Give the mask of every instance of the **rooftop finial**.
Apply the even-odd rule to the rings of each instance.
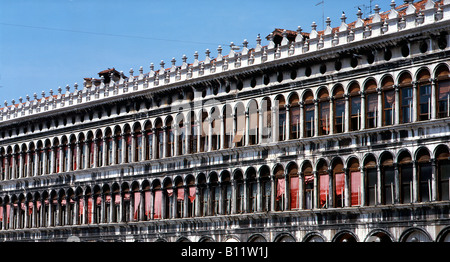
[[[392,0],[390,5],[391,7],[391,9],[395,9],[396,4],[395,1],[396,0]]]

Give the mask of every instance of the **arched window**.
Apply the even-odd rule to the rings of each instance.
[[[286,202],[285,195],[285,179],[284,170],[282,165],[277,165],[275,169],[274,170],[274,174],[276,181],[276,192],[275,207],[275,211],[283,211],[285,206],[285,200]]]
[[[262,166],[259,171],[260,179],[261,193],[262,201],[261,205],[262,207],[262,211],[265,212],[271,211],[271,187],[270,170],[268,166]]]
[[[150,120],[145,125],[144,127],[145,131],[144,139],[145,141],[145,160],[148,160],[153,159],[153,131]]]
[[[425,148],[421,148],[417,153],[416,157],[418,170],[417,168],[419,187],[419,202],[426,202],[432,200],[432,189],[431,191],[432,185],[432,168],[430,160],[430,156],[429,151]]]
[[[185,205],[185,187],[184,187],[182,179],[178,177],[179,178],[175,180],[176,190],[176,215],[175,213],[176,218],[180,218],[184,217]]]
[[[153,184],[153,190],[154,194],[153,201],[153,219],[162,219],[162,213],[163,195],[163,191],[161,187],[161,185],[159,181],[154,181]]]
[[[125,160],[121,163],[128,163],[132,161],[132,139],[131,130],[128,124],[124,128],[123,141],[124,145],[124,156],[123,160]]]
[[[365,121],[366,128],[372,128],[377,127],[378,111],[378,101],[377,86],[376,82],[372,79],[366,83],[365,88],[365,94],[366,102],[365,100],[366,105],[365,112],[366,112]]]
[[[233,130],[233,117],[232,110],[230,105],[225,105],[223,108],[223,113],[222,111],[223,117],[223,125],[224,125],[223,129],[225,133],[224,134],[224,143],[223,148],[228,148],[231,146],[232,142],[232,138],[234,133]]]
[[[62,166],[60,170],[62,172],[70,171],[68,169],[69,165],[69,161],[68,157],[69,153],[69,148],[67,140],[68,139],[64,137],[64,139],[62,143],[62,149],[61,147],[62,153]],[[23,169],[26,170],[26,169],[27,168]],[[27,162],[26,160],[25,163]]]
[[[333,118],[334,128],[334,133],[343,133],[345,130],[345,104],[344,91],[343,87],[340,85],[336,87],[335,88],[333,92],[333,99],[334,114]]]
[[[333,194],[334,202],[334,207],[344,207],[345,205],[345,176],[344,167],[341,159],[339,158],[338,158],[333,161],[332,168],[334,184],[334,196]]]
[[[95,139],[96,147],[97,152],[93,152],[96,154],[97,163],[94,164],[98,167],[104,166],[103,165],[103,150],[104,144],[102,134],[100,131],[97,135],[97,138]]]
[[[349,188],[350,190],[350,205],[353,206],[360,206],[361,204],[361,174],[359,162],[357,158],[351,158],[349,162],[348,161],[348,165],[350,184]]]
[[[199,193],[199,211],[198,211],[200,216],[206,216],[210,213],[208,211],[209,195],[209,191],[206,182],[206,178],[204,174],[199,174],[197,178],[198,189]]]
[[[450,199],[450,163],[449,156],[450,156],[448,147],[442,145],[437,148],[436,153],[436,158],[435,156],[436,163],[438,187],[438,200],[445,201]]]
[[[50,143],[51,142],[47,140],[45,150],[44,148],[45,169],[43,174],[50,174],[51,172],[51,161],[52,151]],[[12,160],[10,156],[9,165],[8,165],[11,169],[12,164]],[[10,177],[11,176],[11,172],[9,172]]]
[[[299,100],[298,95],[295,93],[290,96],[289,101],[290,122],[289,131],[290,135],[290,139],[296,139],[300,138],[300,111]]]
[[[5,180],[6,170],[6,158],[5,153],[3,148],[0,148],[0,177],[1,175],[0,180]]]
[[[201,126],[200,141],[200,145],[199,152],[205,152],[208,150],[209,136],[210,123],[208,117],[208,113],[204,110],[202,110],[201,113]]]
[[[353,82],[350,86],[348,91],[349,95],[350,113],[350,126],[349,130],[351,131],[355,131],[360,130],[361,126],[361,113],[362,115],[361,106],[361,100],[360,89],[359,85],[355,82]]]
[[[328,135],[330,131],[330,109],[329,94],[327,89],[326,88],[322,88],[319,92],[318,96],[319,100],[319,135]]]
[[[174,190],[173,185],[171,179],[167,178],[164,182],[163,198],[162,203],[162,218],[166,219],[174,217],[173,216],[173,208],[171,208],[175,203]]]
[[[257,188],[258,184],[256,178],[256,170],[252,167],[248,169],[247,170],[246,174],[247,172],[246,178],[247,176],[248,194],[248,200],[249,212],[256,212],[258,209],[258,192]],[[244,192],[242,192],[242,195],[244,195]]]
[[[314,122],[315,116],[315,112],[314,97],[312,91],[308,91],[304,94],[303,99],[304,107],[303,111],[304,117],[304,128],[305,128],[304,132],[304,136],[307,137],[312,137],[314,136],[314,132],[315,126],[314,128],[315,120]]]
[[[447,67],[448,66],[442,65],[436,70],[437,88],[437,116],[438,118],[442,118],[449,117],[450,115],[450,82],[449,71]]]
[[[411,203],[413,200],[413,164],[411,156],[407,151],[404,151],[399,155],[398,160],[398,164],[400,180],[401,188],[400,187],[401,199],[401,203]]]
[[[259,127],[259,123],[258,106],[256,101],[255,100],[251,100],[248,107],[248,119],[249,123],[248,124],[249,128],[248,132],[249,132],[248,136],[249,138],[248,145],[253,145],[258,144]]]
[[[116,154],[115,155],[114,164],[121,164],[123,151],[123,142],[120,128],[117,128],[115,131],[115,135],[114,137],[116,146],[115,150]]]
[[[284,141],[286,138],[286,128],[287,124],[286,113],[285,101],[284,96],[280,95],[275,100],[275,105],[278,109],[278,141]]]
[[[105,142],[104,146],[106,147],[105,150],[106,154],[105,161],[104,165],[108,166],[113,164],[113,142],[111,130],[109,128],[106,130],[105,137]]]
[[[173,121],[172,117],[169,117],[166,121],[166,134],[167,138],[166,153],[166,157],[172,157],[175,151],[174,134],[172,124],[173,126]]]
[[[321,159],[317,165],[317,174],[319,178],[319,207],[322,208],[328,208],[329,206],[329,175],[328,166],[325,160]]]
[[[383,126],[393,125],[395,122],[395,97],[394,82],[391,76],[385,76],[381,83],[382,95],[382,104],[383,108],[382,113],[383,111],[382,120]]]
[[[215,107],[213,107],[210,112],[211,118],[210,122],[211,126],[210,125],[211,130],[210,135],[211,133],[211,150],[216,150],[220,149],[220,114],[219,110]]]
[[[144,215],[143,217],[144,221],[149,221],[151,218],[151,210],[152,202],[151,204],[152,198],[152,193],[151,191],[149,182],[146,180],[142,183],[143,195],[143,201],[142,205],[144,206]]]
[[[195,112],[191,111],[190,113],[189,120],[190,125],[189,142],[189,153],[197,153],[197,149],[198,129],[198,122],[196,121]]]
[[[219,203],[221,191],[218,184],[218,178],[216,173],[212,173],[210,176],[210,181],[209,194],[206,199],[208,202],[206,203],[207,211],[206,215],[210,215],[214,216],[220,214],[219,211]]]
[[[381,165],[381,180],[382,178],[381,185],[382,185],[381,190],[381,200],[378,199],[377,190],[375,188],[375,196],[376,203],[380,202],[384,204],[393,204],[395,197],[395,171],[393,157],[390,153],[386,152],[381,155],[380,163]]]
[[[365,205],[374,206],[376,203],[376,197],[377,175],[377,166],[375,157],[372,155],[368,155],[364,161],[364,165],[365,185]]]
[[[222,214],[227,215],[231,214],[232,204],[232,192],[231,179],[230,175],[228,171],[224,171],[221,175],[221,185],[222,205],[222,213],[218,208],[217,210],[219,211],[214,213],[216,214]],[[216,195],[215,200],[217,199],[217,201],[220,200],[220,196]]]
[[[141,192],[139,191],[139,187],[136,182],[135,184],[132,185],[132,199],[129,200],[132,201],[132,205],[133,211],[132,221],[140,221],[141,219],[141,210],[140,208],[142,200],[141,197]]]
[[[180,155],[184,155],[186,152],[186,146],[185,148],[186,140],[186,129],[185,124],[184,117],[185,116],[181,115],[177,118],[177,122],[176,125],[178,129],[177,132],[177,137],[178,135],[177,142],[177,150],[178,150],[177,154]]]
[[[291,163],[288,168],[289,186],[290,197],[289,201],[290,205],[290,210],[293,210],[301,208],[299,200],[300,198],[299,193],[300,195],[299,188],[299,181],[298,168],[296,164],[295,163]]]
[[[271,100],[268,98],[263,98],[261,106],[262,113],[263,117],[262,122],[263,120],[262,130],[259,131],[262,132],[262,140],[264,140],[260,142],[271,142],[272,134],[272,109]]]
[[[240,103],[236,105],[235,112],[235,126],[236,128],[233,143],[235,143],[235,147],[239,147],[245,145],[245,135],[246,129],[245,131],[246,125],[245,113],[245,109],[244,104]]]
[[[141,125],[138,123],[137,123],[134,128],[134,133],[132,139],[134,139],[134,148],[132,149],[134,154],[134,159],[131,160],[134,162],[138,162],[144,159],[142,157],[143,147],[142,138]]]
[[[314,177],[312,166],[310,162],[308,161],[303,164],[302,168],[302,172],[304,184],[303,189],[304,187],[304,205],[305,209],[313,209],[314,207]]]
[[[159,118],[155,121],[156,135],[156,146],[157,144],[155,159],[158,159],[163,157],[164,143],[164,131],[162,127],[162,122],[160,118]]]
[[[195,184],[195,180],[193,176],[190,175],[186,180],[188,197],[187,208],[187,217],[194,217],[196,214],[196,210],[197,206],[195,205],[196,193],[197,189]]]
[[[422,121],[431,119],[431,89],[430,74],[428,70],[427,69],[423,69],[418,73],[417,77],[418,85],[418,121]]]
[[[411,76],[408,72],[404,72],[399,78],[400,98],[400,106],[401,104],[400,111],[401,109],[400,116],[400,123],[408,123],[412,122],[413,108],[413,91],[412,80]]]
[[[88,133],[88,138],[86,142],[86,157],[87,155],[86,163],[86,167],[84,168],[90,168],[94,167],[94,157],[95,151],[94,149],[95,145],[94,138],[92,133]]]
[[[244,197],[245,199],[244,190],[244,184],[242,172],[239,170],[237,170],[234,175],[235,187],[235,191],[236,199],[235,203],[236,207],[236,213],[243,213],[247,210],[246,209],[244,205]],[[251,199],[251,195],[249,193],[249,200]],[[250,171],[247,171],[247,176],[249,175],[248,172]]]
[[[30,153],[28,154],[29,158],[28,163],[29,161],[29,171],[27,174],[27,176],[34,176],[36,171],[36,150],[34,144],[35,143],[31,143],[29,151]],[[1,167],[3,162],[1,156],[1,151],[0,154],[0,180],[2,180],[3,176],[1,173],[2,173],[2,167]],[[72,158],[75,158],[74,154],[73,156],[72,154]],[[68,171],[70,171],[69,169]]]

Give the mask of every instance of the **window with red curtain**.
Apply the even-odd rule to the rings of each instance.
[[[88,223],[90,224],[92,222],[93,206],[93,200],[90,196],[88,199],[88,212],[87,210],[88,214],[87,212],[88,218]]]
[[[151,192],[149,191],[145,191],[144,196],[145,206],[144,211],[147,218],[148,219],[152,218],[151,217]]]
[[[193,203],[195,199],[196,195],[196,187],[189,187],[189,199],[191,203]]]
[[[134,192],[134,220],[138,220],[139,218],[139,213],[140,197],[140,192]]]
[[[352,172],[350,176],[350,180],[351,200],[351,206],[358,206],[362,203],[360,202],[361,196],[361,172]]]
[[[327,174],[321,174],[319,178],[319,186],[320,192],[319,203],[321,208],[328,208],[328,204],[329,186],[329,175]]]
[[[291,177],[290,180],[290,209],[298,209],[299,207],[299,177],[297,176],[295,177]]]
[[[162,198],[162,192],[161,190],[157,190],[156,192],[155,190],[154,205],[154,219],[160,219],[162,212],[161,214],[162,208],[161,210]]]
[[[344,205],[344,192],[345,178],[345,174],[343,173],[337,173],[339,174],[335,174],[335,207],[343,207]]]
[[[282,197],[285,192],[285,178],[278,178],[277,181],[277,201],[281,200]]]

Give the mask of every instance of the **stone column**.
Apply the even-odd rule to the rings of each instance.
[[[398,86],[396,85],[394,85],[395,93],[395,98],[394,113],[393,111],[394,117],[394,123],[392,123],[396,125],[400,124],[400,117],[401,113],[400,102],[400,90]]]
[[[136,138],[137,140],[136,134],[137,133],[133,132],[131,134],[131,159],[128,159],[128,163],[130,163],[135,162],[136,156],[136,149],[135,151],[137,143]]]
[[[277,103],[276,104],[276,105],[272,107],[272,142],[278,142],[279,140],[279,116],[278,118],[279,109]]]
[[[345,94],[344,96],[345,102],[345,110],[343,122],[343,129],[345,133],[348,133],[350,130],[351,115],[350,108],[350,98],[349,94]]]
[[[329,101],[330,105],[329,112],[330,110],[328,121],[329,121],[328,126],[329,124],[329,134],[334,134],[335,132],[334,128],[335,130],[334,119],[335,119],[334,112],[334,99],[331,95]],[[344,119],[342,119],[342,120],[344,124]]]
[[[366,105],[365,92],[363,91],[359,92],[361,93],[361,113],[359,117],[360,117],[360,130],[362,130],[366,129],[366,117],[365,117],[367,113],[366,110]]]
[[[291,139],[290,134],[290,129],[291,125],[290,121],[291,119],[290,114],[291,114],[290,110],[290,106],[291,105],[287,104],[285,106],[286,115],[285,128],[285,141],[289,140]]]
[[[300,122],[299,126],[300,126],[299,134],[299,138],[304,138],[304,130],[305,132],[304,123],[304,104],[303,102],[299,102],[300,111],[299,109],[300,115]]]
[[[436,86],[437,79],[433,78],[429,80],[431,80],[431,115],[431,119],[436,119],[437,117],[437,104],[436,106],[437,98],[436,94],[437,92],[437,84]]]
[[[416,122],[418,119],[417,115],[418,109],[418,82],[416,81],[412,81],[413,89],[413,103],[412,118],[412,122]]]
[[[25,152],[20,152],[19,155],[19,178],[23,178],[24,176],[24,156]]]
[[[315,117],[313,127],[314,132],[314,136],[319,136],[319,100],[315,99],[314,102],[315,109],[314,114],[314,119]]]
[[[418,195],[419,191],[418,182],[418,162],[415,160],[412,161],[413,169],[413,175],[412,180],[413,178],[412,184],[412,188],[413,196],[411,200],[411,203],[415,203],[418,202]]]
[[[382,94],[382,90],[381,88],[377,88],[378,99],[377,114],[377,127],[382,127],[383,125],[383,121],[382,123],[383,117],[383,111]]]

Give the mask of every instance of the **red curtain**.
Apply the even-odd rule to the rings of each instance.
[[[361,188],[360,190],[361,182],[361,172],[352,172],[351,175],[350,180],[351,178],[351,206],[360,205],[360,194]]]
[[[140,202],[140,192],[134,192],[134,219],[137,220],[138,218],[138,214]]]
[[[345,174],[343,173],[338,173],[340,174],[335,174],[335,190],[336,196],[341,196],[343,197],[344,192],[345,178]]]
[[[3,221],[3,206],[0,206],[0,221]]]
[[[161,217],[161,212],[162,196],[162,192],[161,190],[157,190],[156,192],[155,190],[154,209],[154,219],[160,219]]]
[[[329,187],[329,175],[327,174],[322,174],[324,175],[320,175],[319,181],[320,193],[320,207],[326,207],[327,201],[328,203]]]
[[[79,216],[82,216],[84,212],[84,200],[85,199],[81,198],[79,200]],[[38,209],[39,211],[40,204],[37,204]]]
[[[291,209],[295,209],[299,208],[299,194],[298,196],[299,190],[299,177],[291,177],[290,180],[290,207]]]
[[[182,186],[181,188],[177,188],[177,200],[182,200],[183,202],[184,198],[184,189]]]
[[[189,199],[191,203],[193,203],[195,199],[196,195],[195,197],[196,193],[196,188],[195,186],[193,187],[189,187]]]
[[[145,200],[144,198],[145,204],[145,215],[148,217],[146,218],[150,218],[151,210],[151,192],[149,191],[145,191],[144,196]]]
[[[90,224],[92,222],[93,206],[93,200],[90,196],[90,198],[88,198],[88,223]]]
[[[277,179],[277,196],[276,200],[280,200],[282,195],[285,193],[285,178],[281,178]]]

